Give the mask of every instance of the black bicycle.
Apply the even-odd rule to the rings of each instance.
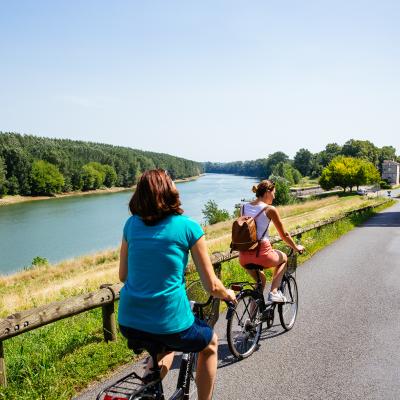
[[[104,389],[95,399],[99,400],[165,400],[162,382],[160,374],[161,369],[158,365],[157,358],[158,354],[165,353],[168,349],[155,343],[141,340],[128,341],[128,346],[137,354],[147,351],[152,359],[153,365],[152,372],[143,378],[134,372],[131,373]],[[181,360],[177,384],[175,391],[169,400],[197,399],[197,390],[196,381],[197,353],[183,353]],[[218,318],[219,306],[220,300],[211,296],[204,302],[191,301],[192,310],[195,316],[206,321],[212,327]],[[188,292],[193,291],[198,299],[199,297],[199,291],[195,289],[199,281],[190,283],[187,289]]]
[[[254,270],[257,274],[257,280],[255,283],[247,281],[243,282],[235,282],[230,285],[231,289],[238,291],[236,307],[229,307],[227,313],[227,340],[230,351],[236,358],[241,359],[248,357],[256,350],[261,335],[263,322],[267,323],[267,329],[273,325],[275,310],[277,306],[281,325],[287,331],[293,328],[295,323],[298,311],[298,290],[295,275],[297,264],[297,258],[292,248],[288,255],[288,261],[287,268],[282,279],[280,290],[288,301],[284,303],[265,302],[260,275],[263,267],[256,264],[248,264],[244,267],[249,270]]]

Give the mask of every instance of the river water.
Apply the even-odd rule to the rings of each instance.
[[[30,202],[0,207],[0,274],[8,274],[22,269],[25,265],[29,265],[34,257],[39,256],[47,258],[52,263],[66,259],[118,246],[121,238],[123,224],[129,216],[128,203],[132,193],[127,191],[118,193],[87,195]],[[202,209],[208,200],[214,200],[220,208],[226,209],[232,214],[235,205],[243,198],[252,197],[251,188],[255,182],[255,178],[222,174],[205,174],[196,180],[177,184],[185,214],[202,223],[203,221]]]

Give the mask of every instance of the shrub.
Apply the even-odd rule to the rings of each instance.
[[[288,181],[281,177],[272,175],[268,178],[275,182],[275,195],[274,204],[277,205],[282,205],[291,204],[295,202],[296,201],[290,191],[290,186]]]
[[[37,257],[34,257],[30,265],[24,267],[24,270],[30,270],[40,266],[45,266],[49,265],[49,263],[48,259],[40,256],[35,256]]]
[[[205,205],[203,209],[202,210],[206,224],[210,224],[210,225],[223,221],[230,219],[231,217],[228,211],[224,209],[219,209],[216,202],[212,200],[209,200]]]
[[[392,185],[390,184],[388,180],[384,179],[385,180],[381,180],[379,184],[381,189],[392,189]]]

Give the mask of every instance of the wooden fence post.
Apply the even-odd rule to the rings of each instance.
[[[0,341],[0,386],[6,387],[7,386],[6,371],[6,367],[5,363],[4,352],[3,341]]]
[[[111,341],[116,341],[117,337],[116,320],[115,315],[115,311],[114,300],[111,303],[103,305],[102,307],[103,329],[104,339],[106,342]],[[115,298],[115,294],[111,288],[110,289],[111,284],[101,284],[100,289],[108,288],[112,292],[113,298]]]

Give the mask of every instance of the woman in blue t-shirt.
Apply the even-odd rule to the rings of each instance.
[[[126,337],[160,342],[172,351],[158,356],[163,376],[166,374],[172,363],[174,351],[199,352],[196,376],[199,400],[211,399],[217,367],[217,336],[205,322],[194,318],[185,289],[185,279],[184,275],[190,251],[205,289],[215,297],[235,302],[235,295],[233,291],[225,288],[214,272],[208,253],[203,231],[199,224],[183,215],[179,194],[172,180],[164,170],[158,169],[144,172],[130,201],[129,206],[132,215],[127,221],[124,227],[120,253],[119,279],[125,284],[121,291],[118,317],[121,333]],[[147,374],[151,365],[146,368]]]

